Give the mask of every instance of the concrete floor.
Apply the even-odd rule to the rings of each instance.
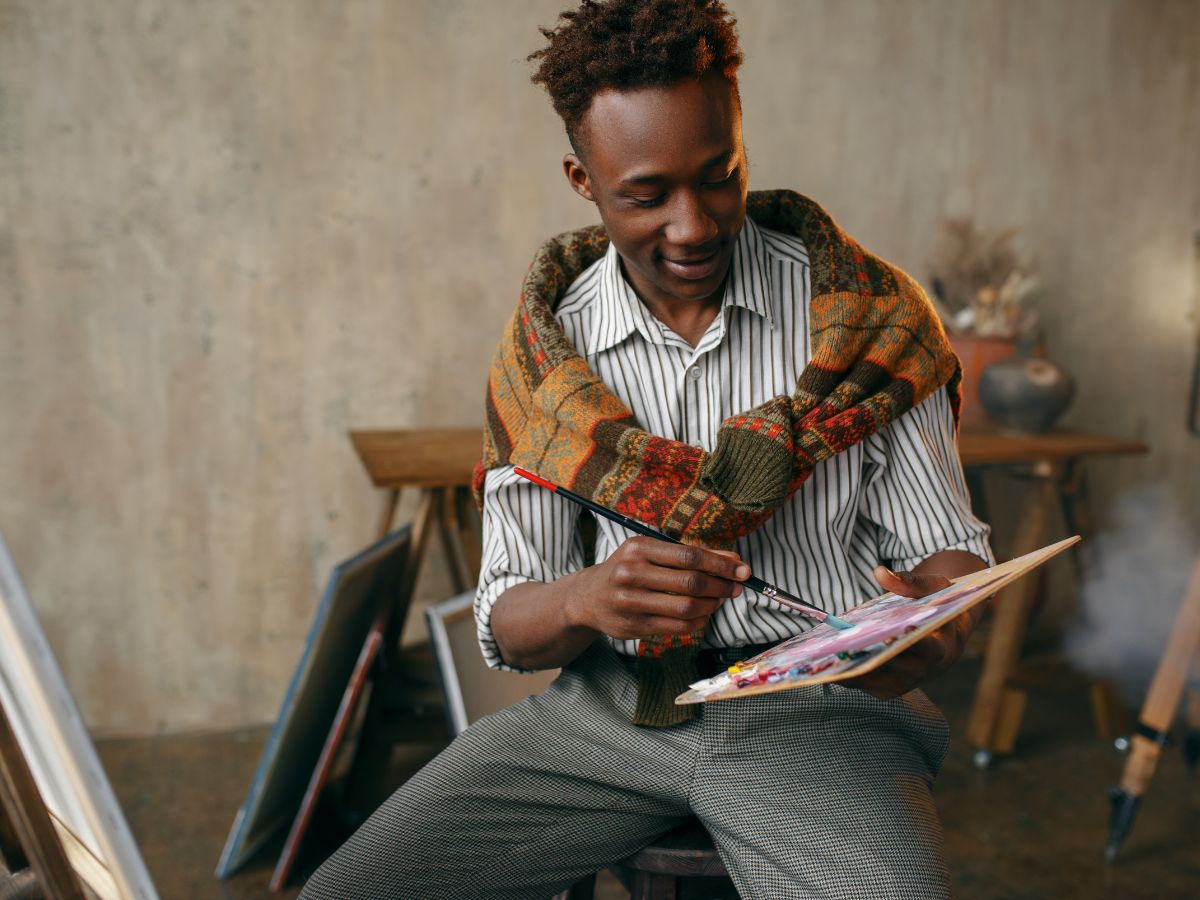
[[[981,772],[971,765],[971,750],[962,739],[966,711],[978,666],[968,660],[930,686],[929,693],[947,711],[956,739],[936,789],[947,836],[948,854],[959,897],[983,900],[1067,900],[1071,898],[1192,898],[1200,896],[1200,791],[1177,749],[1167,751],[1117,864],[1107,867],[1102,860],[1108,820],[1107,788],[1117,780],[1124,757],[1094,735],[1086,693],[1076,688],[1041,689],[1031,692],[1017,752]],[[264,860],[222,884],[211,875],[232,820],[250,781],[266,731],[99,742],[98,749],[163,898],[266,898],[272,861]],[[622,896],[610,881],[597,890],[602,898]],[[295,887],[278,897],[295,897]]]

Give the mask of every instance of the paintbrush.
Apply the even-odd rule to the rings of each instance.
[[[556,494],[564,497],[580,505],[594,513],[618,524],[637,534],[674,544],[682,544],[682,542],[658,530],[629,517],[625,516],[519,467],[514,467],[515,472],[520,476]],[[807,617],[839,629],[853,628],[852,624],[831,614],[805,603],[798,598],[758,577],[752,575],[740,583],[774,601]]]

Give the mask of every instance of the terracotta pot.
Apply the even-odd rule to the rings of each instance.
[[[963,369],[961,427],[968,428],[988,427],[991,423],[979,398],[979,380],[984,369],[993,364],[1008,359],[1016,353],[1017,343],[1014,338],[983,337],[967,334],[952,334],[948,335],[951,347],[959,358]]]

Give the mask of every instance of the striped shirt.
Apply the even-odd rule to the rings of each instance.
[[[720,311],[695,348],[651,315],[626,282],[614,247],[572,283],[555,314],[567,336],[598,376],[623,400],[646,431],[712,451],[721,421],[781,394],[790,394],[809,359],[810,263],[802,240],[756,226],[748,217],[738,238]],[[758,530],[738,540],[736,550],[758,576],[827,611],[840,613],[881,592],[872,572],[878,563],[905,571],[941,549],[963,549],[991,562],[987,526],[972,515],[960,464],[949,400],[944,387],[876,434],[818,465],[803,486]],[[505,669],[490,626],[492,608],[504,591],[526,581],[551,582],[584,566],[584,551],[576,528],[580,507],[516,476],[510,465],[486,473],[483,516],[484,552],[475,608],[480,644],[489,666]],[[813,623],[750,591],[723,604],[707,623],[705,646],[774,642],[807,629]],[[614,522],[597,522],[596,561],[607,559],[630,534]],[[610,639],[620,653],[636,654],[637,641]]]

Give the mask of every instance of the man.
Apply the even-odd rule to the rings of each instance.
[[[915,686],[956,659],[975,619],[962,618],[858,682],[788,691],[698,707],[677,707],[670,701],[686,685],[813,624],[740,585],[751,572],[833,613],[846,610],[884,589],[919,597],[987,564],[987,528],[971,516],[954,445],[958,368],[923,295],[911,279],[857,247],[814,203],[789,192],[749,196],[736,72],[741,60],[731,18],[717,0],[610,0],[567,12],[534,59],[573,145],[563,164],[569,186],[596,206],[604,227],[562,236],[538,253],[490,376],[482,496],[486,552],[476,604],[481,644],[490,665],[516,669],[564,668],[548,692],[478,723],[396,793],[310,882],[303,897],[548,897],[608,862],[625,857],[692,814],[703,820],[743,897],[941,897],[950,893],[930,787],[949,743],[943,718]],[[514,475],[518,464],[685,540],[685,547],[631,536],[604,519],[586,541],[577,508]]]

